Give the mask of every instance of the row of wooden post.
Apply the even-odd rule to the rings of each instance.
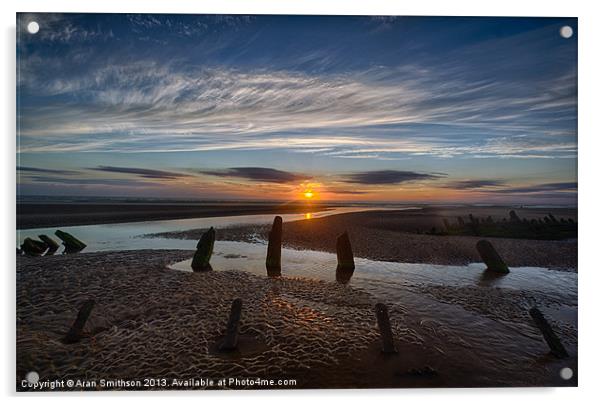
[[[266,259],[266,269],[269,277],[281,277],[282,218],[276,215],[269,235]],[[351,244],[346,231],[337,238],[336,245],[337,259],[336,280],[341,283],[347,283],[352,277],[355,267]],[[194,271],[211,271],[210,261],[214,246],[216,234],[213,226],[201,236],[191,265]],[[529,313],[535,324],[540,329],[554,356],[561,358],[567,357],[568,353],[555,333],[541,312],[535,307],[530,309]],[[386,304],[379,303],[374,306],[382,343],[382,352],[388,354],[397,353],[397,351]],[[239,328],[242,309],[242,300],[238,298],[233,301],[229,318],[226,335],[219,347],[219,351],[231,351],[237,348]],[[504,274],[510,273],[508,267],[490,242],[486,240],[480,240],[476,245],[477,250],[487,267],[486,271]],[[83,335],[83,329],[94,305],[94,300],[88,300],[83,304],[73,325],[63,341],[67,343],[74,343],[80,340]]]
[[[282,248],[282,217],[276,216],[274,219],[271,230],[268,237],[268,244],[266,258],[266,269],[268,277],[280,277],[282,273],[282,256],[281,252]],[[338,282],[345,283],[349,282],[354,272],[355,266],[352,248],[349,238],[348,233],[345,232],[336,239],[337,264],[336,273],[336,279]],[[191,264],[193,271],[197,272],[208,271],[212,270],[210,263],[216,237],[215,229],[212,226],[209,230],[203,233],[196,247],[196,251],[193,257]]]

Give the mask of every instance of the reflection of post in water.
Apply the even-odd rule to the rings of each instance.
[[[346,231],[337,238],[336,247],[337,257],[336,280],[341,283],[345,283],[349,282],[354,272],[355,266],[351,244],[347,233]]]
[[[267,249],[266,264],[267,273],[269,277],[277,277],[281,276],[281,255],[282,233],[282,216],[275,216],[272,228],[269,234],[268,247]]]

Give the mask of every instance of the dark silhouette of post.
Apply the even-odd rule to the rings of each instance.
[[[375,306],[375,310],[382,343],[382,352],[387,354],[398,353],[395,345],[392,331],[387,308],[385,304],[377,303]]]
[[[268,277],[277,277],[281,276],[281,256],[282,234],[282,218],[279,216],[275,216],[269,236],[266,260],[266,266]]]
[[[212,270],[210,263],[210,261],[214,247],[215,239],[216,235],[213,227],[212,227],[202,235],[197,245],[197,249],[193,257],[192,261],[191,266],[194,272],[208,271]]]
[[[535,324],[541,332],[545,340],[550,348],[553,355],[558,358],[564,358],[569,357],[568,353],[555,333],[541,312],[535,306],[528,311],[530,315],[534,321]]]
[[[48,248],[45,242],[40,241],[27,237],[26,237],[20,247],[21,251],[28,256],[41,256]]]
[[[354,272],[355,267],[353,254],[351,244],[347,233],[346,231],[338,237],[336,243],[337,261],[336,276],[336,280],[341,283],[345,283],[349,282]]]
[[[38,235],[39,239],[44,242],[47,246],[49,250],[44,254],[47,255],[53,255],[58,249],[60,247],[58,243],[53,239],[46,235]]]
[[[63,243],[65,247],[64,253],[68,254],[75,253],[79,252],[84,249],[87,245],[70,234],[60,230],[56,230],[55,234]]]
[[[237,349],[239,329],[240,329],[240,323],[242,307],[242,301],[239,297],[232,302],[230,314],[225,337],[219,347],[219,351],[232,351]]]
[[[486,240],[481,240],[477,242],[476,247],[484,263],[486,264],[487,268],[486,270],[504,274],[509,273],[509,270],[506,264],[503,260],[499,255],[490,242]]]
[[[88,319],[95,304],[94,300],[91,299],[84,302],[80,309],[76,318],[71,328],[63,339],[63,343],[70,344],[79,342],[83,336],[83,330]]]

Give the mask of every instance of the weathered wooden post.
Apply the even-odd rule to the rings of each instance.
[[[69,344],[76,343],[82,339],[83,335],[83,330],[87,320],[88,319],[95,304],[94,300],[90,299],[90,300],[85,301],[80,309],[76,318],[71,328],[63,339],[63,343]]]
[[[38,241],[28,237],[26,237],[23,242],[20,248],[22,252],[26,255],[31,256],[41,256],[46,251],[48,247],[44,242]]]
[[[65,247],[64,253],[68,254],[75,253],[79,252],[84,249],[87,245],[70,234],[60,230],[56,230],[55,234],[58,238],[62,240],[63,244]]]
[[[239,297],[232,302],[230,314],[225,337],[219,347],[219,351],[232,351],[237,349],[239,329],[240,329],[240,323],[242,307],[242,301]]]
[[[44,242],[47,246],[48,250],[45,255],[52,255],[58,250],[59,246],[59,244],[53,239],[46,235],[38,235],[39,239]]]
[[[535,306],[528,311],[530,315],[534,321],[535,324],[541,332],[545,340],[550,348],[553,355],[558,358],[566,358],[570,356],[555,333],[541,312]]]
[[[375,305],[375,309],[378,325],[380,332],[382,343],[382,352],[386,354],[392,354],[397,352],[395,345],[392,331],[387,308],[385,304],[378,303]]]
[[[337,261],[336,276],[336,280],[341,283],[345,283],[349,282],[354,272],[355,267],[353,254],[351,244],[347,233],[346,231],[338,237],[336,243]]]
[[[270,230],[269,236],[266,260],[266,266],[268,277],[277,277],[281,276],[281,256],[282,234],[282,217],[276,216],[274,219],[271,231]]]
[[[509,273],[509,269],[503,260],[499,255],[490,242],[486,240],[481,240],[477,242],[476,247],[483,261],[487,267],[486,271],[491,271],[499,273]]]
[[[212,227],[202,235],[196,247],[197,249],[193,257],[192,261],[191,266],[194,272],[210,271],[212,268],[210,264],[210,260],[212,255],[215,241],[215,231],[213,227]]]

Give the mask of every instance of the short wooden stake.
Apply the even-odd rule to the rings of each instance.
[[[337,259],[336,280],[341,283],[345,283],[349,282],[354,272],[355,267],[353,254],[351,245],[348,234],[349,233],[345,232],[337,238],[336,245]]]
[[[382,343],[382,352],[386,354],[392,354],[397,352],[395,345],[392,331],[387,308],[385,304],[377,303],[375,309],[378,325],[380,332]]]
[[[242,307],[242,301],[239,297],[232,302],[230,314],[225,337],[219,347],[219,351],[232,351],[237,349],[239,331]]]
[[[497,252],[489,241],[485,240],[481,240],[477,242],[476,247],[484,263],[486,264],[487,268],[486,270],[495,272],[500,273],[509,273],[509,270],[506,264]]]
[[[194,272],[200,272],[213,270],[210,264],[210,260],[213,252],[216,235],[215,231],[213,227],[212,227],[202,235],[197,245],[197,250],[194,255],[192,261],[191,266]]]
[[[95,304],[95,301],[91,299],[84,302],[80,309],[76,318],[71,328],[67,334],[63,339],[63,343],[70,344],[79,342],[83,336],[83,330],[87,320],[88,319]]]
[[[266,260],[266,269],[269,277],[277,277],[281,276],[281,256],[282,234],[282,217],[276,216],[274,219],[272,228],[269,236]]]
[[[529,310],[529,313],[536,325],[543,335],[544,338],[550,348],[553,355],[558,358],[566,358],[570,356],[562,344],[560,340],[551,327],[539,309],[534,307]]]

